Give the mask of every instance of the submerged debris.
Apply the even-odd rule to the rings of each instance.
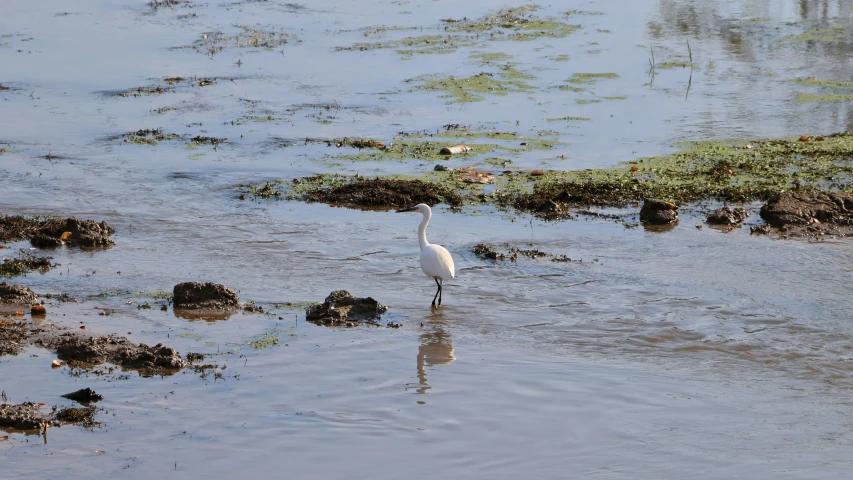
[[[389,308],[371,297],[361,298],[355,298],[349,292],[341,290],[331,292],[322,304],[312,306],[306,309],[306,318],[309,322],[327,325],[342,325],[351,326],[358,322],[374,323]]]
[[[203,283],[197,282],[184,282],[175,286],[173,290],[173,300],[175,309],[196,309],[229,310],[238,308],[240,304],[238,295],[231,289],[223,285],[210,282]]]
[[[656,225],[675,224],[678,219],[678,206],[672,203],[659,200],[650,200],[645,200],[640,212],[640,218],[641,222]]]

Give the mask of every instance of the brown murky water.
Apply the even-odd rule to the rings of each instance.
[[[703,218],[685,213],[676,229],[657,233],[596,219],[546,223],[481,207],[455,213],[439,206],[428,231],[430,240],[447,246],[455,257],[459,277],[446,286],[443,310],[433,315],[428,307],[435,288],[417,267],[416,217],[280,201],[238,201],[237,184],[326,172],[373,174],[422,172],[433,167],[413,161],[341,162],[336,148],[303,139],[363,136],[391,140],[400,131],[436,130],[449,123],[556,136],[564,144],[550,152],[529,151],[510,159],[520,168],[593,168],[667,151],[679,140],[796,135],[850,130],[849,100],[813,98],[839,90],[795,82],[806,77],[849,82],[851,7],[841,1],[758,1],[716,2],[647,0],[544,7],[536,14],[563,17],[582,28],[564,37],[480,43],[440,54],[399,55],[394,49],[338,51],[341,46],[443,32],[443,19],[479,18],[508,4],[447,2],[181,3],[154,8],[144,2],[10,3],[0,14],[0,162],[0,208],[4,214],[57,214],[104,220],[117,229],[116,246],[104,251],[57,250],[51,253],[60,268],[15,279],[39,293],[68,293],[80,303],[49,303],[47,321],[103,333],[128,333],[136,341],[207,354],[215,370],[149,378],[50,369],[51,352],[35,349],[0,359],[0,387],[11,400],[71,404],[59,395],[88,386],[103,394],[102,428],[54,427],[43,436],[13,432],[0,446],[3,478],[202,476],[286,475],[296,478],[401,477],[530,478],[839,478],[850,472],[852,342],[850,284],[853,278],[850,241],[796,242],[749,236],[748,226],[728,233],[702,226]],[[530,91],[453,104],[406,81],[424,74],[473,75],[485,68],[471,54],[503,52],[529,76]],[[155,293],[187,280],[218,281],[271,310],[272,315],[241,313],[222,321],[187,320],[157,309]],[[403,327],[324,328],[308,324],[299,305],[320,300],[337,288],[389,304],[388,318]],[[471,251],[480,242],[528,246],[575,261],[519,258],[517,262],[483,260]],[[215,148],[182,140],[135,146],[114,137],[143,128],[228,139]],[[557,88],[576,73],[615,73],[578,92]],[[252,29],[275,32],[257,46],[239,35]],[[132,89],[157,86],[173,90],[134,97]],[[690,56],[695,68],[660,66]],[[650,72],[650,45],[658,67]],[[164,77],[188,78],[170,86]]]

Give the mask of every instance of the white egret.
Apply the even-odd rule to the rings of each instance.
[[[397,212],[403,212],[418,211],[424,216],[418,228],[418,236],[421,253],[420,260],[420,264],[423,271],[427,276],[434,279],[438,288],[435,296],[432,302],[432,307],[436,307],[436,299],[438,299],[438,305],[441,306],[441,297],[443,281],[451,279],[455,277],[455,267],[453,259],[448,250],[439,245],[428,243],[426,236],[426,228],[432,216],[431,209],[427,204],[419,204],[412,207],[399,210]]]

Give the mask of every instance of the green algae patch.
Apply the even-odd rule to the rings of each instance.
[[[691,63],[687,61],[669,61],[655,64],[655,69],[664,69],[685,68],[692,67]]]
[[[453,126],[439,133],[414,132],[401,132],[390,142],[374,149],[365,149],[356,153],[349,153],[334,155],[327,155],[317,160],[334,163],[339,165],[356,162],[379,161],[399,161],[417,160],[423,162],[437,162],[447,159],[450,155],[441,152],[443,148],[463,144],[468,147],[468,151],[462,155],[466,158],[475,159],[479,156],[497,152],[514,156],[530,150],[549,150],[563,144],[554,137],[544,134],[536,136],[522,136],[513,132],[491,131],[476,131],[463,127]]]
[[[561,122],[566,121],[564,122],[581,121],[591,121],[591,119],[586,117],[578,117],[566,116],[568,117],[554,118],[549,118],[545,120],[548,122]]]
[[[838,25],[827,28],[821,28],[809,30],[795,37],[793,40],[802,41],[828,43],[832,43],[845,41],[849,34],[849,28],[843,25]]]
[[[460,19],[448,18],[440,20],[442,25],[440,33],[394,39],[388,39],[372,42],[358,42],[350,46],[336,48],[337,51],[350,51],[393,50],[406,59],[420,54],[438,54],[454,52],[461,48],[482,47],[493,41],[530,41],[542,38],[563,38],[580,29],[581,25],[566,23],[565,16],[538,16],[533,14],[541,8],[532,4],[519,7],[503,9],[476,19],[464,18]]]
[[[619,75],[615,73],[575,73],[572,77],[565,82],[580,85],[595,85],[599,79],[612,79],[619,78]]]
[[[469,58],[473,60],[481,66],[489,65],[496,63],[507,62],[513,58],[513,56],[502,52],[480,52],[469,55]]]
[[[572,218],[565,207],[605,206],[621,207],[650,198],[681,204],[709,200],[736,202],[766,200],[783,191],[804,192],[853,192],[853,134],[841,133],[828,136],[810,136],[752,141],[683,142],[675,153],[624,162],[612,168],[557,171],[502,171],[512,161],[493,155],[475,162],[485,166],[492,185],[484,189],[483,185],[466,180],[473,170],[469,168],[439,168],[410,175],[391,175],[369,178],[353,175],[326,174],[260,185],[257,190],[277,192],[274,197],[366,209],[389,209],[419,203],[445,203],[453,206],[488,204],[556,219]],[[546,148],[551,140],[544,135],[541,145],[510,132],[477,132],[451,124],[445,131],[430,135],[422,133],[401,134],[391,145],[414,139],[433,152],[438,149],[439,140],[451,140],[477,146],[476,141],[488,141],[487,146],[498,145],[508,149]]]
[[[826,102],[836,102],[853,100],[853,94],[836,94],[832,93],[826,94],[813,94],[800,92],[795,99],[796,103]]]
[[[598,99],[576,99],[576,103],[579,105],[583,105],[587,104],[598,103],[602,102],[602,100]]]
[[[467,77],[461,77],[433,74],[421,76],[406,81],[410,83],[418,83],[411,90],[415,91],[422,90],[443,93],[437,97],[447,99],[448,104],[482,101],[489,95],[505,96],[511,93],[531,93],[535,88],[525,81],[536,78],[517,69],[511,64],[507,64],[500,68],[498,72],[483,72]]]
[[[815,77],[810,77],[808,78],[800,78],[793,81],[796,83],[806,86],[826,87],[840,89],[853,90],[853,82],[847,81],[838,81],[822,80]]]
[[[419,54],[443,54],[456,52],[460,48],[477,46],[478,42],[468,36],[460,35],[424,35],[426,36],[406,37],[401,39],[372,42],[359,42],[347,47],[338,47],[335,51],[365,51],[391,49],[404,58],[409,58]]]
[[[257,185],[240,185],[241,192],[237,197],[242,200],[249,199],[263,199],[280,198],[283,193],[281,189],[282,181],[273,181],[271,182],[267,182]]]
[[[625,96],[604,96],[603,99],[608,100],[627,100],[627,97]]]

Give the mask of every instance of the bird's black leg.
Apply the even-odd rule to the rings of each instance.
[[[433,308],[436,304],[436,298],[438,298],[438,305],[442,304],[441,303],[440,295],[441,293],[441,285],[439,282],[438,278],[433,278],[436,282],[438,288],[436,293],[432,302],[432,304]]]

